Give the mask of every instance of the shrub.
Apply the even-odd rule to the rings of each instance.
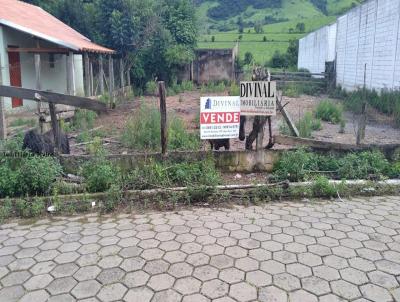
[[[82,109],[77,109],[74,116],[72,123],[72,127],[76,130],[85,130],[92,129],[94,126],[95,119],[97,118],[97,114],[94,112],[90,110]]]
[[[92,193],[99,192],[104,192],[110,189],[112,185],[120,183],[121,177],[120,170],[110,161],[106,159],[101,155],[100,155],[85,163],[82,167],[80,173],[85,179],[85,184],[88,191]]]
[[[148,82],[147,82],[145,90],[146,94],[151,95],[156,95],[157,93],[157,83],[154,81],[150,81]]]
[[[378,92],[374,90],[368,90],[360,89],[356,91],[351,92],[347,92],[340,87],[339,87],[333,92],[333,96],[337,98],[344,99],[344,104],[346,108],[356,113],[360,113],[364,102],[371,106],[380,112],[386,114],[393,116],[395,122],[397,126],[400,126],[400,90],[382,90],[379,95]]]
[[[335,187],[331,184],[330,183],[328,178],[324,176],[318,176],[314,181],[313,186],[312,184],[312,189],[314,196],[323,197],[331,197],[336,195],[337,191]]]
[[[13,204],[11,199],[8,198],[4,200],[3,201],[0,207],[0,222],[2,222],[6,219],[10,217],[11,217],[13,210]]]
[[[366,151],[358,154],[354,153],[349,154],[345,156],[339,160],[339,166],[338,173],[340,178],[345,179],[367,179],[372,176],[377,177],[381,177],[389,173],[390,169],[390,164],[381,152],[377,151]]]
[[[124,179],[125,187],[133,189],[145,189],[161,187],[180,186],[191,186],[202,185],[213,186],[220,183],[221,180],[219,172],[216,170],[214,161],[211,159],[205,159],[207,160],[190,162],[178,163],[160,162],[152,161],[131,171]]]
[[[339,179],[378,179],[384,177],[399,177],[400,172],[400,168],[399,164],[390,164],[383,154],[379,151],[366,151],[359,153],[350,153],[344,156],[340,157],[332,155],[324,155],[308,152],[303,149],[285,152],[281,157],[277,164],[275,164],[272,179],[280,181],[287,179],[291,181],[302,181],[312,179],[317,174],[323,175]]]
[[[116,184],[112,184],[108,190],[107,193],[107,197],[103,202],[103,211],[106,212],[110,212],[114,210],[121,201],[123,197],[123,194],[120,186]]]
[[[332,102],[328,100],[324,100],[318,104],[315,114],[316,117],[321,119],[321,120],[337,124],[341,122],[343,118],[343,108],[339,105]]]
[[[9,167],[6,163],[0,163],[1,164],[0,169],[0,198],[8,197],[12,197],[16,195],[18,192],[18,188],[19,188],[18,184],[19,174],[18,176],[19,171],[15,171]]]
[[[175,150],[198,150],[200,147],[200,139],[197,134],[192,133],[188,133],[185,128],[185,125],[182,119],[178,117],[171,116],[169,125],[168,134],[168,145],[170,149]]]
[[[159,149],[160,145],[160,137],[161,133],[160,126],[160,113],[158,109],[154,106],[150,106],[144,103],[142,103],[137,114],[127,122],[123,131],[121,139],[123,145],[129,148],[141,150],[155,150]]]
[[[32,156],[23,159],[19,170],[17,183],[20,188],[22,194],[24,195],[28,194],[33,195],[43,195],[50,192],[51,188],[57,177],[61,175],[62,170],[61,166],[57,160],[51,157]]]
[[[306,170],[312,160],[312,154],[308,152],[303,149],[297,149],[299,150],[285,152],[281,158],[278,162],[274,167],[274,177],[278,180],[283,180],[287,179],[290,181],[304,181],[308,175],[307,170]]]
[[[233,82],[232,82],[229,88],[229,95],[232,96],[239,96],[240,94],[240,87]]]
[[[297,123],[297,127],[299,131],[300,137],[309,138],[312,136],[312,131],[317,131],[322,129],[322,125],[320,120],[319,119],[315,119],[311,113],[307,112],[301,120]]]
[[[121,138],[123,145],[129,148],[140,150],[160,150],[160,138],[161,134],[160,125],[160,111],[154,106],[150,106],[142,104],[137,114],[127,122]],[[197,134],[187,132],[184,122],[181,118],[170,114],[169,119],[168,130],[168,142],[170,150],[197,150],[200,146],[200,141]]]

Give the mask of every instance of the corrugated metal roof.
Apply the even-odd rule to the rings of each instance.
[[[0,0],[0,24],[4,25],[25,33],[29,34],[75,51],[105,53],[114,53],[114,51],[91,42],[89,39],[56,18],[41,8],[21,1],[13,0]]]

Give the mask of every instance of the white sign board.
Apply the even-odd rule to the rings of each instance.
[[[239,137],[240,119],[240,97],[236,96],[226,96],[222,97],[201,97],[200,122],[201,139],[205,140],[210,139],[222,139],[237,138]]]
[[[276,116],[276,82],[258,81],[254,81],[252,82],[241,82],[240,87],[241,110],[241,114],[247,116]]]

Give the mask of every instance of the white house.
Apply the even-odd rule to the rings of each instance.
[[[39,7],[15,0],[0,0],[0,84],[55,92],[74,95],[90,95],[93,90],[93,67],[90,60],[105,55],[111,56],[114,51],[96,44]],[[11,112],[17,111],[34,110],[38,107],[35,102],[27,100],[4,98],[5,110]]]

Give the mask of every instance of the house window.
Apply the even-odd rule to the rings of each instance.
[[[55,68],[55,55],[53,54],[49,54],[49,64],[50,68]]]

